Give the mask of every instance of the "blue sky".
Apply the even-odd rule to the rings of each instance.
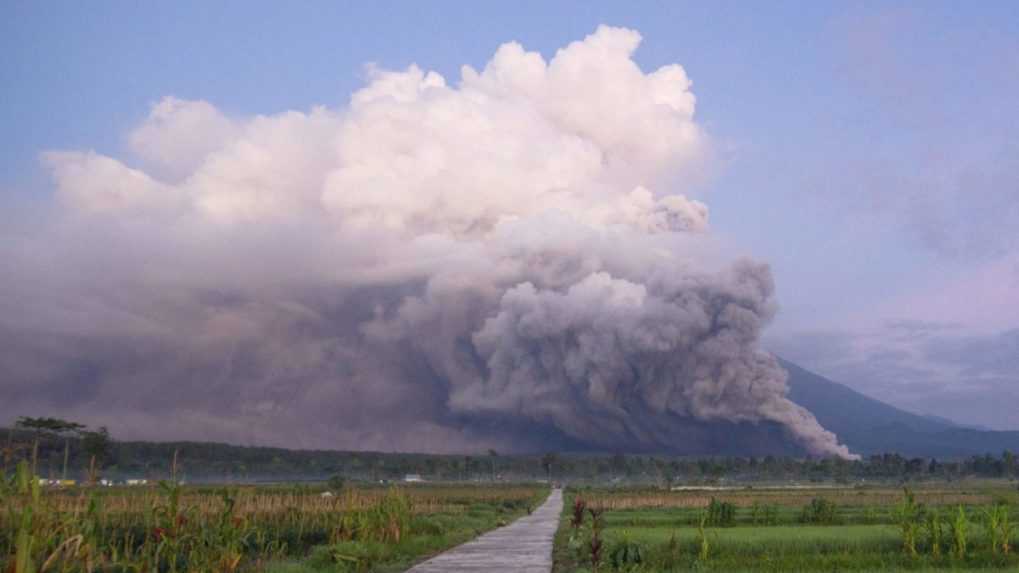
[[[365,82],[367,62],[395,70],[415,63],[455,81],[464,63],[480,69],[500,44],[513,40],[546,56],[604,24],[638,29],[644,39],[635,59],[646,71],[677,62],[688,72],[697,100],[696,119],[711,136],[716,156],[711,176],[696,192],[711,207],[712,227],[736,249],[773,265],[782,310],[765,339],[769,347],[830,377],[909,409],[993,427],[1019,429],[1019,229],[1019,2],[901,2],[520,3],[354,3],[182,2],[171,3],[7,1],[0,24],[0,207],[48,202],[54,188],[38,157],[48,149],[80,149],[118,156],[128,133],[163,96],[205,100],[231,115],[270,114],[322,104],[337,109]]]

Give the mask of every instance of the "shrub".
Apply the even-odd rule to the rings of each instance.
[[[327,484],[330,490],[337,492],[341,491],[345,487],[346,481],[342,476],[338,475],[332,475],[328,480]]]
[[[712,497],[707,507],[706,520],[708,526],[716,527],[723,526],[732,526],[735,522],[735,516],[736,510],[735,505],[729,502],[721,502]]]
[[[751,520],[754,525],[773,525],[777,524],[777,507],[770,505],[763,505],[756,500],[751,507]]]
[[[837,523],[838,519],[838,510],[837,505],[833,502],[824,498],[813,498],[809,504],[802,509],[800,516],[800,522],[805,523],[827,525]]]
[[[612,548],[609,554],[610,563],[614,569],[625,570],[629,570],[639,566],[644,562],[645,551],[641,545],[627,538],[625,538]]]

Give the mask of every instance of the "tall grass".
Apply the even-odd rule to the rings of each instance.
[[[348,489],[340,495],[321,497],[321,491],[308,488],[190,488],[169,480],[151,488],[104,490],[97,489],[43,490],[27,463],[22,463],[14,476],[0,480],[0,571],[15,573],[137,572],[152,573],[258,571],[271,562],[308,555],[315,546],[347,548],[334,553],[362,564],[355,548],[371,546],[386,554],[389,547],[403,546],[402,558],[412,559],[416,554],[474,535],[479,528],[491,527],[522,512],[540,496],[540,488],[529,486],[480,487],[445,487]],[[468,531],[435,520],[470,523]],[[413,545],[413,541],[428,536],[430,544]]]

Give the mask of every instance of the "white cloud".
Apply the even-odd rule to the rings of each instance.
[[[209,154],[218,149],[237,136],[238,126],[207,101],[183,100],[168,95],[154,105],[145,121],[128,135],[128,147],[157,174],[171,180],[178,179],[196,170]]]

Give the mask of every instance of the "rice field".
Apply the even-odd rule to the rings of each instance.
[[[137,573],[217,572],[309,573],[343,571],[401,572],[416,562],[526,514],[548,494],[541,484],[416,484],[397,487],[359,484],[328,492],[325,485],[212,487],[164,483],[143,487],[44,489],[23,464],[15,477],[0,484],[0,573],[84,572]],[[1017,525],[1019,521],[1019,494],[1014,483],[999,480],[918,485],[911,489],[882,485],[846,487],[759,486],[664,490],[652,488],[569,488],[554,551],[556,572],[609,571],[995,571],[1019,569]]]
[[[914,491],[892,486],[821,488],[758,487],[724,490],[570,489],[556,541],[555,558],[557,573],[588,571],[783,571],[1016,570],[1019,566],[1016,550],[1019,513],[1015,484],[1002,481],[918,486]]]
[[[50,490],[42,487],[23,463],[16,476],[0,485],[0,571],[14,573],[136,572],[141,573],[276,571],[400,571],[421,558],[441,551],[524,514],[546,497],[547,489],[537,485],[471,485],[467,486],[415,485],[411,487],[349,486],[338,492],[327,492],[324,487],[286,486],[225,488],[195,487],[166,482],[151,487]]]

